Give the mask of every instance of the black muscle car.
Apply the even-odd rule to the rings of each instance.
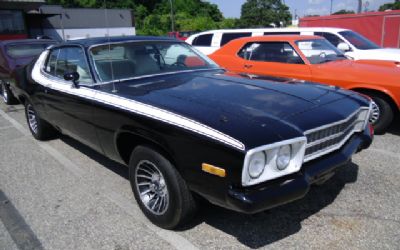
[[[245,213],[254,213],[301,198],[306,194],[313,183],[322,183],[333,174],[336,168],[349,162],[354,153],[368,147],[372,141],[373,131],[367,120],[371,109],[370,100],[356,93],[333,87],[278,78],[258,79],[252,76],[232,74],[220,68],[211,60],[195,51],[186,43],[169,38],[139,37],[104,38],[77,40],[50,47],[33,62],[17,73],[16,94],[25,107],[29,128],[36,139],[43,140],[58,132],[71,136],[110,158],[129,166],[130,180],[135,197],[144,214],[154,223],[163,228],[174,228],[191,217],[196,208],[196,199],[198,195],[217,205]]]

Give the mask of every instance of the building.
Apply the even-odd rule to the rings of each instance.
[[[0,40],[11,39],[35,38],[39,36],[47,36],[57,40],[67,40],[71,39],[95,37],[132,35],[136,34],[133,15],[131,10],[127,9],[100,9],[78,8],[66,8],[56,5],[45,5],[44,0],[0,0]]]

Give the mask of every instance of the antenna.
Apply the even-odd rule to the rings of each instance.
[[[108,13],[106,2],[106,0],[104,0],[105,19],[106,29],[106,35],[108,39],[108,45],[109,55],[111,54],[110,34],[109,31]],[[113,93],[117,92],[117,91],[115,87],[114,77],[113,64],[111,56],[109,56],[110,62],[110,64],[111,80],[113,89],[112,90]]]

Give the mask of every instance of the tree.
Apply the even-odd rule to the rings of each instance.
[[[398,0],[395,1],[397,2],[393,3],[388,3],[384,4],[379,7],[379,11],[392,10],[396,10],[400,9],[400,1]]]
[[[290,22],[291,18],[291,14],[288,7],[279,0],[247,0],[242,6],[241,11],[240,26],[245,27],[258,27],[281,26],[282,23],[284,27]]]
[[[61,5],[67,7],[113,8],[125,8],[133,10],[135,19],[137,33],[144,35],[165,35],[170,31],[171,23],[170,12],[171,12],[169,0],[108,0],[104,1],[88,0],[47,0],[47,3]],[[223,16],[217,5],[201,0],[172,0],[175,19],[176,30],[193,30],[198,31],[210,29],[215,29],[221,27],[234,28],[238,25],[236,20],[226,19]]]
[[[332,15],[348,14],[355,14],[355,12],[351,10],[347,10],[344,9],[340,10],[336,12],[335,11]]]

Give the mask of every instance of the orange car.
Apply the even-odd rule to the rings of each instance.
[[[283,77],[300,79],[334,85],[347,89],[357,91],[371,97],[374,102],[374,108],[371,116],[371,120],[377,133],[383,133],[391,123],[400,106],[400,65],[394,62],[386,61],[363,60],[355,61],[347,59],[340,51],[326,40],[317,36],[294,36],[280,36],[250,37],[234,40],[209,56],[212,60],[230,71],[252,75],[271,75]]]

